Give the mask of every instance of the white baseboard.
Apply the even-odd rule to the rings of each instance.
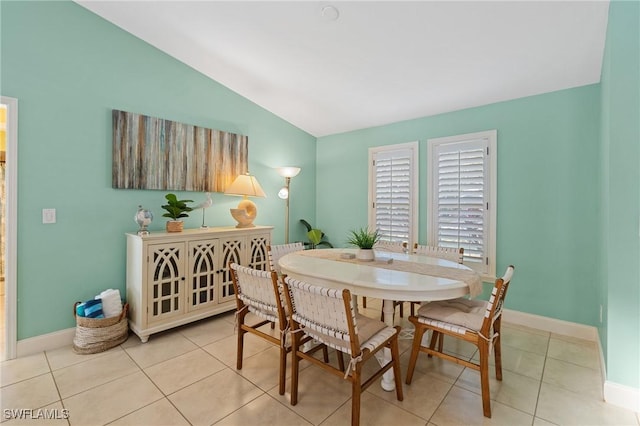
[[[74,327],[42,335],[20,340],[17,343],[17,349],[16,354],[18,358],[49,350],[57,349],[72,344],[76,329]]]
[[[597,328],[595,327],[566,321],[507,309],[503,309],[503,320],[506,322],[529,327],[562,335],[565,335],[592,341],[599,341]]]
[[[640,389],[634,388],[609,381],[605,381],[603,390],[605,402],[640,413]]]
[[[608,403],[640,413],[640,389],[627,386],[606,380],[606,367],[602,347],[596,327],[584,325],[512,310],[503,309],[503,318],[505,322],[534,328],[562,335],[571,336],[596,342],[598,346],[602,375],[604,400]]]

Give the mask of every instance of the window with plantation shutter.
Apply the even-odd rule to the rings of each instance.
[[[495,274],[496,194],[496,157],[497,131],[491,131],[427,140],[429,164],[429,188],[428,211],[429,217],[428,244],[445,247],[464,248],[464,263],[480,273],[485,277],[493,279]]]
[[[369,227],[379,231],[382,240],[393,242],[406,242],[411,245],[416,241],[417,225],[417,168],[415,163],[418,157],[418,146],[417,142],[370,148],[369,153]]]

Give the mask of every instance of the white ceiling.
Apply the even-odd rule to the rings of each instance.
[[[608,1],[406,1],[335,1],[331,2],[305,1],[104,1],[78,0],[79,4],[213,79],[314,136],[323,136],[599,82],[609,7]],[[326,6],[334,6],[340,16],[333,21]]]

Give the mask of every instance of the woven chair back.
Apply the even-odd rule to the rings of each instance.
[[[462,248],[448,248],[436,246],[422,245],[415,243],[413,252],[414,254],[430,256],[448,260],[462,264],[463,263],[464,249]]]
[[[281,276],[281,271],[280,267],[278,263],[279,259],[285,255],[290,253],[304,250],[304,244],[301,242],[297,242],[295,243],[284,244],[278,245],[272,245],[268,246],[268,251],[270,266],[271,270],[276,272]]]
[[[382,251],[401,253],[406,253],[408,245],[406,242],[390,241],[379,241],[375,244],[374,249]]]
[[[277,275],[272,271],[262,271],[246,267],[233,263],[230,266],[234,279],[237,284],[237,296],[251,312],[262,318],[275,322],[279,320],[283,307],[279,294],[277,279]]]
[[[291,303],[291,317],[296,324],[293,328],[294,332],[297,327],[302,326],[305,333],[333,348],[348,354],[352,352],[352,337],[350,333],[350,322],[357,335],[355,312],[351,303],[350,291],[325,288],[287,277],[285,281]],[[344,299],[349,300],[346,304]]]
[[[510,264],[502,278],[498,278],[495,283],[490,297],[487,303],[484,317],[484,321],[481,329],[483,333],[489,332],[493,324],[500,316],[502,314],[504,302],[509,285],[515,268]]]

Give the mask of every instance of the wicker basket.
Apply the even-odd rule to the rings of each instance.
[[[128,339],[128,321],[127,316],[128,304],[124,304],[122,312],[119,316],[106,318],[92,318],[80,317],[75,314],[75,308],[81,302],[77,302],[74,306],[74,315],[77,323],[75,336],[73,340],[73,351],[80,354],[91,354],[105,351],[122,343]]]
[[[166,222],[166,228],[167,232],[182,232],[183,230],[184,222],[182,221],[175,221],[171,220]]]

